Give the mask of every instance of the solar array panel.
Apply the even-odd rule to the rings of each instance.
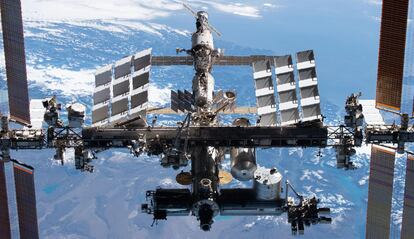
[[[256,61],[252,62],[253,72],[253,77],[255,81],[255,90],[257,106],[257,112],[260,118],[260,125],[271,126],[277,124],[276,105],[273,82],[272,77],[272,62],[268,59]]]
[[[362,105],[364,118],[365,123],[369,125],[385,125],[384,119],[383,118],[380,112],[376,107],[375,109],[375,100],[359,100],[359,103]]]
[[[297,67],[299,78],[298,84],[300,92],[301,98],[301,102],[302,112],[303,116],[302,121],[310,121],[322,118],[320,106],[320,99],[319,94],[314,53],[311,49],[307,51],[303,51],[296,54],[297,60]]]
[[[369,239],[382,239],[380,238],[388,239],[390,234],[390,229],[391,207],[393,187],[395,154],[395,150],[384,147],[383,146],[373,145],[371,150],[370,173],[369,177],[368,200],[366,230],[366,238]]]
[[[142,117],[146,115],[146,109],[148,106],[148,92],[150,72],[151,62],[151,49],[147,49],[132,56],[126,57],[118,61],[113,65],[106,66],[96,71],[95,78],[94,103],[92,110],[92,122],[94,126],[102,126],[110,124],[118,124],[138,116]]]
[[[383,0],[382,9],[382,14],[380,38],[379,54],[376,96],[376,107],[382,109],[399,112],[401,109],[401,103],[403,80],[404,64],[408,14],[409,0]]]
[[[9,101],[9,106],[10,118],[22,124],[30,124],[29,98],[28,91],[28,87],[26,67],[25,52],[23,30],[23,25],[21,8],[21,4],[20,0],[0,0],[1,17],[4,49],[6,68],[7,81]]]
[[[407,160],[406,174],[405,181],[405,187],[404,200],[403,213],[401,233],[401,239],[408,239],[413,238],[414,234],[414,226],[413,228],[414,222],[414,156],[409,153]]]
[[[9,217],[8,198],[6,185],[5,166],[3,161],[0,161],[0,232],[1,238],[7,239],[11,238],[10,218]]]
[[[296,93],[296,87],[292,57],[291,55],[287,55],[283,56],[278,56],[274,58],[276,75],[277,89],[278,94],[279,98],[279,108],[281,119],[281,124],[282,126],[296,123],[300,120],[299,116],[298,105],[298,99]]]
[[[43,124],[44,118],[45,109],[42,102],[44,101],[40,99],[31,99],[30,102],[30,110],[31,124],[32,128],[37,129],[41,129]]]
[[[111,82],[112,78],[112,65],[108,65],[106,66],[101,68],[96,71],[95,78],[95,86],[97,87],[108,84]]]
[[[16,197],[17,209],[19,225],[20,238],[39,238],[38,231],[37,214],[36,205],[35,186],[34,181],[33,168],[28,166],[13,162],[13,169],[15,185],[16,193]]]
[[[172,90],[171,93],[171,109],[176,112],[189,112],[193,111],[194,104],[194,100],[193,95],[192,93],[186,90],[182,91],[179,90],[176,92]]]

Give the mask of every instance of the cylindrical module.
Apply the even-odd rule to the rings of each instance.
[[[281,189],[282,175],[275,169],[270,169],[262,167],[258,167],[254,174],[254,182],[253,187],[255,191],[257,200],[275,200],[280,199]]]
[[[241,181],[247,181],[253,179],[257,166],[256,163],[255,152],[254,148],[232,148],[230,152],[231,162],[231,173],[233,177]],[[245,118],[237,118],[233,123],[234,126],[242,127],[246,127],[250,125],[249,120]]]
[[[203,107],[207,104],[211,104],[213,100],[214,84],[214,79],[212,75],[210,73],[206,72],[201,72],[203,73],[197,73],[193,80],[193,90],[195,102],[198,107]]]
[[[192,34],[192,47],[194,48],[202,46],[204,46],[212,50],[214,49],[213,36],[211,32],[207,29],[206,28],[203,32],[198,31]]]

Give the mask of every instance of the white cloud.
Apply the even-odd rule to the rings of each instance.
[[[263,6],[269,8],[276,8],[276,5],[275,5],[271,3],[264,3]]]
[[[170,16],[178,11],[184,10],[180,0],[102,0],[98,2],[91,0],[22,0],[23,15],[26,20],[59,21],[90,20],[130,19],[137,20],[151,20]],[[261,10],[264,8],[275,8],[274,4],[267,2],[254,2],[248,4],[236,2],[230,2],[223,0],[206,1],[204,0],[196,0],[188,2],[196,9],[202,9],[206,10],[210,7],[218,11],[242,16],[252,18],[257,18],[261,16]]]
[[[204,1],[198,1],[204,3],[209,4],[214,8],[217,10],[224,12],[247,17],[256,18],[261,17],[260,12],[258,8],[253,6],[247,5],[240,3],[230,3],[224,4],[216,2]]]
[[[23,10],[23,14],[26,19],[37,20],[50,20],[54,21],[61,20],[93,20],[98,19],[102,20],[109,19],[124,19],[147,20],[169,16],[172,11],[182,9],[181,5],[174,1],[162,0],[104,0],[99,2],[91,0],[73,0],[69,1],[63,0],[23,0],[22,4]]]
[[[382,0],[364,0],[368,3],[374,5],[382,5]]]
[[[94,84],[94,78],[93,73],[94,75],[95,70],[83,70],[77,71],[49,66],[45,66],[39,67],[27,66],[28,75],[28,79],[44,89],[56,91],[61,91],[63,95],[70,96],[76,95],[79,96],[88,96],[92,95]]]

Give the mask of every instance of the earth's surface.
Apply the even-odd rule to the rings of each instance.
[[[145,191],[160,187],[180,187],[174,180],[177,171],[160,167],[158,158],[147,157],[133,158],[127,150],[109,151],[98,154],[99,159],[94,161],[95,173],[76,172],[70,150],[64,166],[54,163],[52,150],[12,152],[13,157],[34,166],[37,191],[38,218],[41,238],[288,238],[292,237],[286,217],[217,217],[210,232],[201,232],[194,217],[170,218],[151,228],[152,216],[140,213],[140,204],[145,202]],[[88,106],[88,125],[90,120],[95,69],[146,48],[152,47],[154,55],[174,55],[176,47],[190,47],[190,34],[194,26],[194,19],[175,1],[158,0],[148,1],[124,0],[120,1],[108,0],[98,2],[76,0],[69,3],[65,1],[23,0],[28,71],[31,98],[44,98],[56,94],[63,103],[80,102]],[[378,31],[378,2],[373,0],[257,1],[235,2],[198,0],[189,2],[196,8],[209,10],[211,22],[225,35],[217,40],[216,47],[224,48],[227,55],[273,54],[293,54],[298,50],[314,49],[317,60],[323,112],[327,124],[339,124],[344,114],[342,104],[346,95],[362,89],[369,98],[374,96],[376,55]],[[354,160],[359,169],[352,171],[336,170],[335,152],[330,148],[322,149],[322,157],[317,157],[318,149],[293,148],[289,149],[258,150],[258,164],[269,167],[277,167],[303,195],[317,195],[323,206],[332,207],[333,224],[327,225],[317,225],[306,229],[304,238],[363,238],[365,231],[369,145],[358,149]],[[191,89],[192,67],[154,67],[151,76],[150,99],[153,105],[168,106],[170,89]],[[255,106],[253,75],[249,67],[216,67],[214,73],[217,89],[233,89],[238,92],[238,106]],[[398,231],[400,227],[404,168],[405,160],[400,157],[397,162],[392,231]],[[159,123],[172,124],[181,117],[164,116]],[[229,186],[250,186],[234,181]],[[6,89],[6,81],[0,81],[1,88]],[[223,122],[230,122],[229,117],[224,117]],[[228,160],[224,167],[230,169]]]

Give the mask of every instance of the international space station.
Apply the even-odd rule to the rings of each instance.
[[[103,150],[127,148],[138,158],[143,154],[160,156],[161,167],[170,167],[176,170],[191,165],[190,172],[181,171],[175,179],[183,187],[170,189],[159,188],[146,191],[147,202],[141,205],[142,212],[153,216],[154,222],[176,216],[194,216],[199,222],[201,230],[209,232],[217,215],[249,216],[286,214],[293,234],[303,234],[305,226],[321,223],[330,223],[329,208],[321,208],[316,197],[304,198],[283,176],[278,169],[261,167],[256,163],[256,148],[296,147],[335,148],[338,168],[355,169],[351,157],[361,144],[372,144],[366,227],[366,238],[389,238],[395,155],[407,153],[407,165],[401,239],[414,238],[414,155],[407,150],[407,144],[414,142],[414,129],[410,122],[411,112],[403,112],[401,105],[406,99],[403,93],[408,59],[413,54],[411,32],[407,29],[409,10],[414,11],[413,0],[383,0],[376,100],[360,100],[360,94],[352,94],[346,100],[345,107],[346,115],[340,125],[325,125],[320,105],[315,53],[311,50],[297,52],[294,56],[226,56],[221,49],[215,48],[213,34],[220,36],[220,32],[209,23],[208,13],[204,11],[197,12],[184,4],[196,20],[196,29],[191,38],[191,49],[176,48],[177,56],[153,56],[149,48],[96,70],[92,112],[92,125],[85,126],[85,106],[76,102],[67,107],[68,117],[66,121],[60,118],[61,105],[56,96],[46,99],[29,99],[24,46],[23,25],[20,0],[0,0],[9,102],[9,114],[1,114],[0,207],[0,238],[39,238],[38,231],[33,167],[11,158],[10,150],[55,148],[54,159],[63,162],[65,149],[74,148],[76,169],[93,173],[92,161]],[[195,67],[192,88],[171,91],[171,108],[151,108],[148,101],[151,67],[188,65]],[[216,89],[212,69],[216,66],[252,66],[252,81],[255,85],[256,107],[236,107],[237,92],[224,89]],[[149,115],[176,114],[183,118],[174,126],[158,125],[155,116],[150,124],[147,120]],[[220,114],[257,114],[257,120],[251,123],[248,118],[238,117],[230,126],[220,120]],[[252,188],[225,188],[221,187],[233,180],[252,181]],[[400,118],[398,123],[387,125],[381,116],[380,111],[392,112]],[[230,156],[231,173],[221,170],[226,154]],[[12,130],[14,122],[22,126]]]

